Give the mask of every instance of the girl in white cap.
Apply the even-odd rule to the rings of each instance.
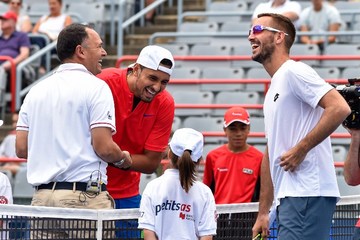
[[[189,239],[211,240],[216,233],[216,220],[217,218],[215,200],[211,191],[205,184],[196,180],[196,167],[202,157],[203,147],[203,134],[190,128],[183,128],[176,130],[169,144],[168,158],[170,159],[170,165],[163,175],[148,183],[145,189],[141,200],[140,209],[141,215],[139,219],[139,228],[144,230],[144,240],[160,239],[158,240]]]

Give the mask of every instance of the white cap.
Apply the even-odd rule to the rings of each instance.
[[[162,47],[154,45],[150,45],[145,47],[141,50],[136,62],[137,63],[147,68],[155,70],[159,70],[169,74],[170,76],[172,73],[172,71],[175,65],[173,57],[170,51]],[[169,68],[165,66],[160,65],[160,63],[163,59],[167,59],[171,61],[172,65],[171,68]]]
[[[202,157],[203,149],[203,143],[204,139],[203,135],[199,132],[193,129],[189,128],[182,128],[175,131],[169,144],[171,151],[176,155],[180,157],[183,154],[185,150],[190,150],[191,152],[191,158],[193,162],[198,162],[198,160]]]

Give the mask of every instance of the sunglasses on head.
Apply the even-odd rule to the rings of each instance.
[[[252,34],[258,34],[265,30],[271,31],[274,32],[282,32],[287,36],[288,34],[280,30],[270,27],[268,27],[260,25],[256,25],[252,27],[253,28],[249,30],[249,37]]]

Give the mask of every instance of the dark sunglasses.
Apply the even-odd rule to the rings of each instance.
[[[258,34],[265,30],[271,31],[274,32],[282,32],[287,36],[288,34],[280,30],[270,27],[268,27],[260,25],[256,25],[252,27],[253,28],[249,30],[249,37],[252,34]]]

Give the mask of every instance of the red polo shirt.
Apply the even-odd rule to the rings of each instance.
[[[167,147],[171,131],[172,124],[174,116],[174,101],[171,95],[165,90],[154,97],[150,103],[140,101],[134,110],[132,110],[134,96],[129,89],[126,78],[127,73],[127,69],[108,68],[103,70],[97,77],[103,79],[109,86],[113,95],[115,107],[116,127],[117,133],[113,136],[113,140],[119,145],[122,150],[126,150],[133,154],[143,154],[145,149],[150,151],[163,152]],[[114,199],[133,197],[139,194],[140,173],[135,171],[124,171],[109,165],[107,169],[108,179],[108,183],[107,188],[109,192]]]
[[[229,150],[225,144],[209,152],[206,158],[204,171],[203,182],[210,187],[215,182],[215,191],[214,195],[216,204],[225,204],[251,202],[254,193],[257,180],[260,175],[260,170],[263,154],[252,145],[247,151],[239,153],[234,153]]]

